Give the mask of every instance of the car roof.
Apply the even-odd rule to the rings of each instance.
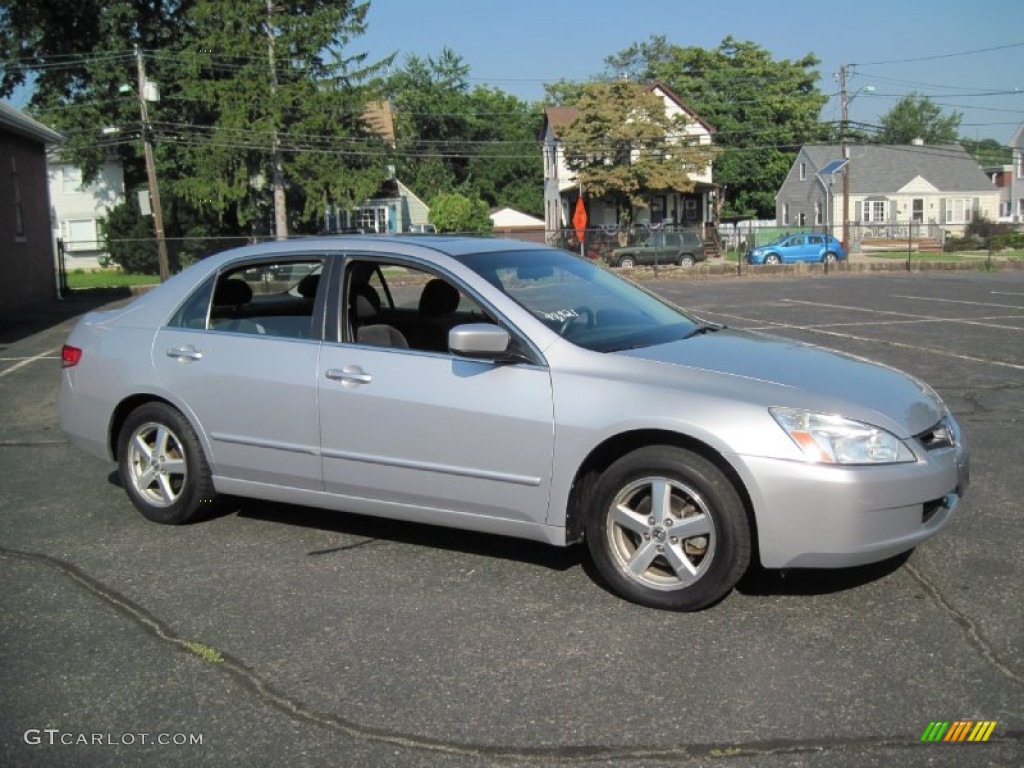
[[[425,249],[456,258],[512,250],[550,250],[550,246],[522,241],[512,241],[503,238],[426,234],[400,234],[396,235],[353,235],[321,236],[270,241],[228,250],[211,257],[218,261],[274,254],[299,254],[312,252],[359,250],[365,252],[387,252],[411,254]]]

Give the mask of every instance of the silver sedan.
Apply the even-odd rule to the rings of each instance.
[[[894,369],[812,346],[706,323],[588,261],[556,249],[501,240],[437,237],[355,237],[270,242],[210,256],[121,309],[87,314],[64,345],[60,407],[61,426],[79,446],[116,462],[127,495],[144,516],[159,523],[178,524],[198,519],[228,494],[528,538],[563,547],[584,540],[602,578],[621,596],[641,604],[679,610],[696,610],[722,599],[756,558],[764,567],[843,567],[877,561],[911,549],[944,527],[968,485],[968,452],[955,419],[929,386]]]

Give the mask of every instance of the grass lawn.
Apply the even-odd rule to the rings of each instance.
[[[76,270],[67,274],[68,288],[73,289],[118,288],[139,285],[155,284],[159,282],[158,276],[152,275],[127,274],[118,270],[100,270],[92,271]]]

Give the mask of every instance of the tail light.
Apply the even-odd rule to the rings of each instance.
[[[82,357],[82,349],[66,344],[62,348],[61,359],[63,368],[73,367],[79,363]]]

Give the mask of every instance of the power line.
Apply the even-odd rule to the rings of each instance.
[[[849,66],[874,66],[907,63],[953,58],[1020,47],[1024,47],[1024,42],[1020,42],[954,53],[938,54],[920,57],[852,64]]]

